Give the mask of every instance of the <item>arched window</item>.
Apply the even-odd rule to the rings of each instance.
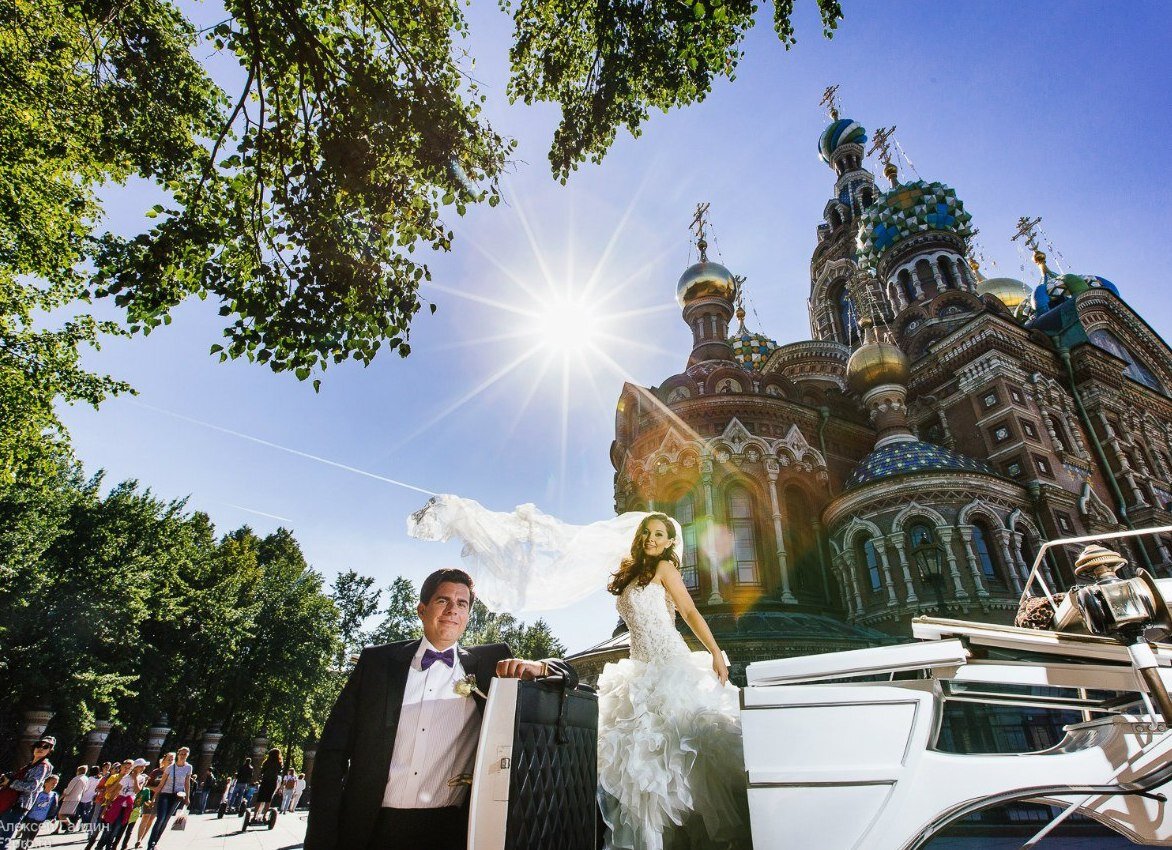
[[[698,552],[693,495],[685,493],[674,505],[674,517],[681,525],[683,538],[677,551],[681,561],[681,572],[685,585],[690,589],[695,589],[699,587],[698,574]]]
[[[858,548],[859,563],[866,565],[870,584],[870,589],[872,593],[879,591],[882,584],[878,557],[873,538],[867,537]]]
[[[901,288],[908,302],[910,303],[915,301],[917,297],[910,270],[905,268],[899,271],[897,277]]]
[[[986,525],[983,521],[978,521],[973,524],[972,542],[974,555],[982,575],[987,579],[998,581],[1002,581],[993,552],[989,545],[991,536]]]
[[[937,264],[941,277],[945,284],[946,288],[957,288],[957,283],[952,262],[950,259],[942,256],[938,258]]]
[[[921,291],[927,292],[930,286],[935,286],[935,279],[932,271],[932,267],[928,260],[922,259],[915,264],[915,272]]]
[[[1124,371],[1127,376],[1163,394],[1164,389],[1160,381],[1146,364],[1135,358],[1123,343],[1108,330],[1100,328],[1090,332],[1088,336],[1091,342],[1098,347],[1114,355],[1128,364]]]
[[[734,486],[727,492],[727,501],[729,525],[733,540],[734,578],[738,584],[760,584],[756,534],[753,519],[753,509],[752,498],[746,487]]]
[[[919,546],[925,544],[931,544],[935,543],[935,539],[933,531],[930,526],[923,522],[916,522],[909,528],[907,533],[909,548],[914,549]]]
[[[856,308],[845,285],[839,290],[837,301],[839,322],[842,334],[842,340],[845,344],[853,346],[858,340],[859,336],[858,322],[859,316]]]

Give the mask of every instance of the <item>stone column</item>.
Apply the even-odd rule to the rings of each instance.
[[[712,477],[713,469],[711,459],[706,459],[701,462],[701,475],[703,484],[705,500],[705,513],[707,520],[705,533],[711,588],[708,604],[720,604],[724,601],[720,592],[720,566],[715,537],[715,518],[713,508],[712,485]]]
[[[776,549],[782,584],[780,599],[784,602],[796,604],[797,600],[793,594],[791,588],[788,565],[788,558],[784,542],[784,532],[781,509],[777,489],[777,480],[779,475],[780,467],[776,460],[770,459],[765,463],[769,481],[769,490],[777,550]]]
[[[113,727],[112,723],[107,720],[100,720],[95,723],[95,727],[87,733],[84,739],[81,758],[82,763],[89,765],[99,763],[102,749]]]
[[[856,571],[857,566],[854,560],[853,553],[848,550],[844,550],[840,557],[842,558],[842,568],[844,576],[849,582],[851,591],[855,600],[857,614],[863,613],[865,606],[859,588]]]
[[[169,726],[169,719],[166,714],[162,714],[148,730],[147,735],[145,756],[152,765],[158,761],[164,743],[171,730]]]
[[[1016,592],[1020,595],[1023,589],[1023,582],[1028,576],[1028,570],[1024,578],[1019,569],[1019,562],[1012,552],[1010,542],[1012,533],[1008,529],[1000,528],[998,534],[1001,544],[1003,558],[1006,569],[1010,575]]]
[[[972,542],[973,536],[973,526],[960,526],[960,531],[973,580],[977,597],[985,597],[989,596],[988,590],[985,588],[981,572]]]
[[[949,571],[954,583],[955,593],[955,598],[959,600],[968,598],[968,594],[962,584],[954,549],[952,545],[953,533],[952,528],[938,528],[946,557],[948,561]]]
[[[259,780],[261,767],[269,746],[269,739],[267,730],[262,729],[253,740],[252,745],[252,750],[253,776],[255,781]]]
[[[18,769],[32,761],[33,746],[44,734],[48,724],[56,713],[48,706],[41,706],[25,710],[22,716],[22,727],[17,748],[17,763],[14,767]]]
[[[907,594],[904,601],[908,604],[913,604],[918,602],[918,596],[916,593],[905,549],[905,542],[902,532],[896,532],[889,536],[891,543],[895,546],[905,582],[907,590]]]
[[[887,588],[888,599],[887,604],[890,607],[896,606],[898,602],[895,586],[891,573],[889,561],[885,545],[882,538],[873,538],[871,541],[878,555],[882,571]]]
[[[215,752],[224,735],[219,724],[213,724],[203,733],[200,743],[200,749],[196,774],[202,777],[207,769],[211,768]]]

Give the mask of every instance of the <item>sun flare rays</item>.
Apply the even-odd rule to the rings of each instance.
[[[508,248],[461,236],[493,272],[487,279],[469,285],[477,291],[431,282],[424,289],[475,305],[475,338],[450,340],[432,350],[476,349],[472,370],[486,373],[440,405],[439,409],[393,447],[392,452],[417,439],[440,422],[481,400],[492,387],[507,387],[510,395],[496,431],[504,440],[519,439],[528,416],[558,444],[548,463],[558,476],[553,495],[560,503],[567,485],[574,417],[586,416],[608,431],[612,423],[619,387],[607,388],[612,376],[651,366],[658,372],[679,353],[656,343],[656,330],[669,324],[668,314],[679,310],[662,278],[671,253],[653,242],[636,242],[630,224],[637,203],[648,181],[642,180],[605,238],[590,237],[585,244],[572,201],[566,216],[564,244],[550,244],[545,221],[510,191],[506,208],[513,213],[519,240],[529,251],[516,258],[504,253]],[[499,403],[499,389],[490,403]]]

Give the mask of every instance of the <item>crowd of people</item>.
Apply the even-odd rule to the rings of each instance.
[[[129,850],[132,837],[134,850],[155,850],[169,826],[174,830],[184,830],[188,814],[202,814],[223,803],[229,811],[239,811],[241,806],[255,806],[258,816],[271,806],[283,813],[295,810],[306,788],[305,774],[284,768],[279,748],[271,749],[262,763],[260,781],[254,783],[252,759],[246,758],[235,776],[218,779],[210,767],[197,777],[187,746],[164,754],[152,770],[148,759],[138,758],[97,765],[79,765],[70,781],[59,791],[60,779],[49,758],[56,744],[54,736],[44,736],[34,744],[31,760],[19,769],[0,776],[0,850],[28,850],[47,823],[55,824],[54,831],[89,832],[86,850]]]

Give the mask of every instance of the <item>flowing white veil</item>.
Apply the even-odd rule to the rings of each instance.
[[[454,537],[462,540],[464,565],[475,581],[477,595],[491,611],[518,614],[525,611],[554,609],[568,606],[606,587],[609,577],[628,554],[637,527],[649,512],[631,512],[583,526],[572,525],[542,512],[532,504],[524,504],[507,513],[491,511],[473,500],[450,495],[438,495],[407,519],[407,534],[420,540],[446,541]],[[674,519],[676,546],[682,542],[682,529]]]

